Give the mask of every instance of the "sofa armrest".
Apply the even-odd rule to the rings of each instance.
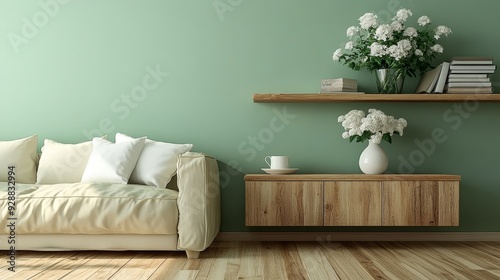
[[[219,173],[217,163],[215,159],[209,156],[199,153],[194,153],[190,152],[179,156],[177,164],[177,182],[179,191],[178,202],[179,215],[178,230],[178,249],[182,250],[197,251],[202,251],[210,245],[217,235],[219,231],[221,218]]]

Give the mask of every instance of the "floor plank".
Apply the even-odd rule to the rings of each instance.
[[[150,253],[144,252],[146,253],[140,253],[136,255],[129,261],[119,270],[108,279],[125,280],[148,279],[166,259],[162,256],[161,252],[154,252]]]
[[[79,254],[79,252],[60,252],[55,254],[51,252],[37,252],[37,254],[31,255],[27,252],[17,252],[19,253],[16,260],[18,269],[13,273],[2,269],[2,273],[0,275],[1,279],[37,279],[33,277],[35,277],[44,271],[57,270],[58,263],[63,261],[66,259],[71,258]],[[8,275],[1,275],[5,273]],[[48,255],[48,258],[44,257]]]
[[[184,267],[187,261],[185,252],[167,252],[165,261],[159,266],[155,272],[151,275],[149,279],[174,279],[177,275]]]
[[[196,279],[197,273],[198,275],[198,270],[180,270],[177,274],[173,279],[174,280],[192,280]],[[171,279],[169,278],[163,278],[166,279]]]
[[[208,247],[203,253],[203,255],[202,262],[195,279],[198,280],[206,280],[211,269],[216,259],[216,247]]]
[[[82,279],[102,280],[109,279],[119,270],[123,267],[133,258],[137,255],[137,252],[128,252],[125,254],[122,252],[102,252],[101,258],[104,262],[107,258],[110,261],[106,265],[98,266],[97,265],[92,267],[84,266],[89,269],[88,273],[91,275],[87,278]]]
[[[325,255],[331,265],[338,275],[340,279],[374,279],[369,273],[350,251],[349,248],[342,245],[338,242],[331,242],[329,243],[322,243],[321,249]]]
[[[275,242],[263,242],[262,245],[263,245],[262,254],[261,256],[263,259],[264,266],[263,271],[263,276],[267,279],[286,279],[286,268],[282,253],[285,243]]]
[[[227,253],[226,251],[227,257],[226,272],[224,276],[224,279],[228,279],[229,280],[234,279],[238,279],[238,272],[240,268],[240,259],[241,253],[240,246],[234,246],[234,245],[229,247]]]
[[[7,252],[0,250],[0,255],[4,255],[4,261],[0,262],[0,279],[39,279],[43,280],[62,279],[112,279],[157,280],[172,279],[207,280],[234,279],[243,280],[282,279],[304,280],[315,279],[455,279],[500,279],[500,242],[318,242],[216,242],[201,254],[199,259],[187,259],[184,251],[156,252],[136,252],[132,251],[118,252],[87,251],[63,252],[43,252],[23,251],[17,252],[16,260],[17,266],[14,273],[7,270],[6,257]]]
[[[301,258],[298,250],[296,244],[290,243],[286,243],[286,247],[284,253],[285,268],[287,275],[286,275],[288,279],[295,279],[299,280],[304,279],[308,279],[307,272],[305,268]]]
[[[238,279],[250,279],[255,280],[264,278],[264,261],[262,257],[263,252],[263,247],[261,242],[244,242],[241,244],[240,269],[238,272]]]
[[[55,264],[51,266],[37,274],[28,279],[59,279],[70,273],[93,258],[97,256],[98,252],[92,252],[94,251],[86,252],[84,251],[63,259],[59,261]],[[20,277],[16,279],[21,279]]]
[[[217,247],[219,248],[216,248],[216,256],[212,266],[207,276],[207,279],[225,279],[225,275],[227,266],[228,256],[228,248],[221,247]]]
[[[305,242],[299,246],[298,245],[298,250],[300,258],[304,265],[305,270],[310,279],[340,279],[321,249],[321,247],[318,242]]]
[[[14,279],[20,276],[28,278],[43,270],[43,265],[48,266],[46,259],[48,258],[53,259],[59,258],[61,261],[63,256],[58,252],[51,253],[49,252],[23,251],[17,253],[16,260],[16,264],[15,273],[8,270],[9,265],[2,261],[0,268],[0,279]],[[75,255],[75,252],[72,252],[71,255]],[[0,251],[4,255],[5,255],[4,251]]]
[[[376,259],[374,259],[366,252],[362,249],[366,246],[370,246],[370,244],[364,244],[348,243],[345,245],[353,255],[358,261],[361,266],[370,274],[372,278],[377,279],[390,279],[388,275],[386,275],[387,271],[380,269]]]

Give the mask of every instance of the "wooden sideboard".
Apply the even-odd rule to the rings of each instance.
[[[245,225],[250,226],[459,226],[459,188],[460,176],[443,174],[385,174],[377,175],[355,174],[312,174],[284,175],[246,174],[245,179]]]

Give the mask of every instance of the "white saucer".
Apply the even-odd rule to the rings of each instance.
[[[269,174],[290,174],[299,169],[297,168],[290,168],[278,169],[262,168],[263,171]]]

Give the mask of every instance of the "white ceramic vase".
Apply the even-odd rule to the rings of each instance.
[[[359,160],[359,165],[362,172],[366,174],[381,174],[385,172],[388,167],[388,159],[386,154],[380,146],[379,144],[373,143],[370,139],[368,145],[361,154]]]

